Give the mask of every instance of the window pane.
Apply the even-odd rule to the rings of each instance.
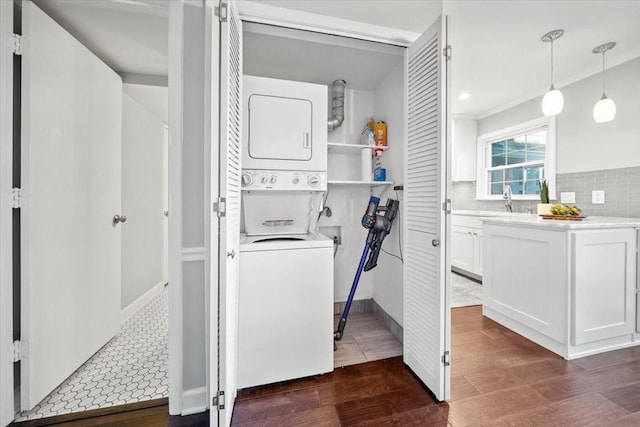
[[[544,145],[546,142],[546,130],[542,131],[541,131],[527,135],[527,142],[531,144],[540,144]]]
[[[492,144],[491,147],[492,160],[491,165],[493,167],[497,166],[501,166],[505,164],[505,141],[499,141]]]
[[[523,178],[523,168],[521,167],[515,167],[517,168],[513,168],[505,169],[505,180],[508,181],[521,181]]]
[[[491,167],[501,166],[505,165],[505,161],[506,161],[504,154],[500,154],[502,155],[492,156],[492,162]]]
[[[520,137],[515,139],[510,139],[506,141],[506,164],[509,165],[514,164],[521,163],[525,161],[525,155],[526,144],[522,138],[522,140],[518,139],[524,137]]]
[[[539,194],[540,190],[539,182],[537,181],[526,181],[525,184],[525,193],[523,194]]]
[[[499,195],[503,194],[502,192],[503,188],[503,184],[501,183],[493,183],[495,184],[491,184],[490,188],[491,190],[491,195]]]
[[[514,195],[518,195],[523,194],[523,182],[521,181],[512,181],[510,182],[505,182],[505,184],[507,184],[511,186],[513,196]]]
[[[527,151],[526,161],[531,161],[544,160],[545,158],[545,152],[543,151]]]
[[[504,181],[504,170],[494,170],[490,172],[490,181],[491,183]]]
[[[505,141],[498,141],[493,143],[492,142],[491,148],[492,152],[492,156],[494,156],[504,154],[505,150]]]
[[[540,165],[541,166],[537,166],[525,167],[525,173],[526,179],[527,181],[534,180],[536,181],[541,179],[544,178],[544,166]]]

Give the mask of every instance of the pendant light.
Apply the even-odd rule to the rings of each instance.
[[[594,105],[593,114],[594,120],[598,123],[608,122],[614,119],[616,112],[615,102],[606,96],[605,89],[605,52],[615,47],[617,43],[613,42],[609,42],[596,47],[591,51],[595,54],[602,53],[602,81],[603,93],[601,99]]]
[[[562,93],[554,87],[553,80],[553,42],[564,34],[564,29],[558,29],[549,32],[542,36],[541,40],[544,42],[551,42],[551,85],[549,91],[544,96],[542,102],[542,111],[545,116],[551,116],[559,114],[563,108],[564,101]]]

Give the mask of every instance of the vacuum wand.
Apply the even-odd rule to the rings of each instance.
[[[361,221],[363,227],[369,230],[364,248],[352,285],[348,298],[336,331],[334,333],[334,340],[338,341],[342,338],[348,315],[359,281],[362,271],[368,271],[376,267],[379,254],[382,247],[382,243],[386,236],[390,233],[393,222],[398,213],[399,207],[399,200],[388,199],[385,207],[379,207],[380,199],[372,195],[369,200],[369,204]]]

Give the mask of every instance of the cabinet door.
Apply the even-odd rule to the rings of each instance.
[[[469,272],[473,272],[475,260],[475,251],[474,247],[475,243],[474,234],[474,229],[468,227],[452,226],[451,228],[452,244],[452,254],[451,265]]]
[[[573,290],[575,297],[573,345],[578,345],[633,333],[635,326],[636,241],[634,229],[621,229],[619,230],[598,230],[590,232],[576,232],[573,236]]]

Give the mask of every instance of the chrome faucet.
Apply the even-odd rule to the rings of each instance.
[[[512,207],[512,191],[510,185],[504,185],[504,190],[503,198],[505,201],[505,207],[507,212],[513,212]]]

